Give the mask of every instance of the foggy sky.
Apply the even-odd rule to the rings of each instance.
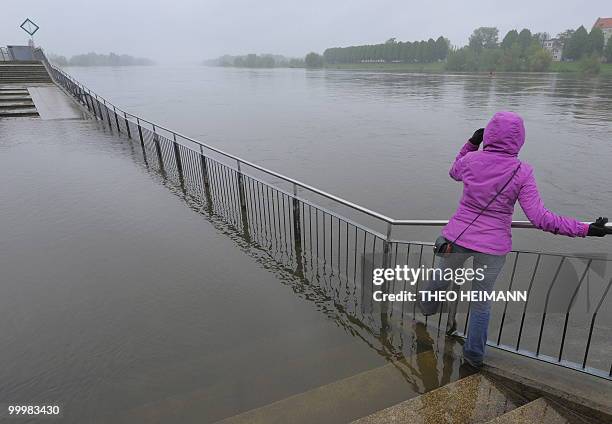
[[[195,62],[225,54],[274,53],[299,58],[309,51],[321,52],[328,47],[378,43],[394,36],[403,42],[446,36],[455,45],[465,45],[473,29],[480,26],[497,26],[502,38],[509,29],[526,27],[535,32],[549,32],[552,36],[566,29],[585,25],[589,31],[598,16],[612,16],[611,0],[579,1],[524,1],[459,1],[357,0],[257,1],[235,0],[177,0],[173,1],[151,0],[24,0],[16,1],[4,0],[0,10],[0,45],[25,44],[29,36],[18,27],[27,16],[42,27],[33,39],[47,51],[68,56],[93,51],[100,53],[116,52],[151,58],[161,63],[178,62]]]

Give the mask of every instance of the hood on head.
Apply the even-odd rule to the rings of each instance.
[[[523,120],[519,115],[513,112],[497,112],[486,126],[483,141],[483,150],[494,152],[498,152],[516,156],[519,152],[525,141],[525,130]]]

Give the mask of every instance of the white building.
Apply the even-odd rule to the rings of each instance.
[[[551,55],[554,61],[561,61],[563,52],[563,44],[560,39],[554,38],[556,39],[548,39],[543,42],[543,48],[548,51]]]
[[[595,28],[599,28],[603,31],[604,35],[605,43],[606,45],[612,36],[612,18],[598,18],[593,27]]]

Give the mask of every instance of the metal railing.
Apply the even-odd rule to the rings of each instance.
[[[389,305],[378,315],[364,314],[363,282],[363,257],[369,254],[379,259],[382,267],[394,266],[401,262],[417,266],[433,264],[434,258],[430,243],[394,239],[392,235],[396,227],[442,226],[448,222],[440,220],[397,220],[225,152],[219,149],[122,110],[48,62],[41,50],[37,49],[34,56],[44,62],[53,79],[97,120],[102,121],[109,130],[124,135],[139,147],[145,166],[155,172],[208,212],[222,218],[241,233],[248,242],[264,248],[301,278],[319,279],[333,302],[346,313],[386,333],[404,326],[408,320],[420,319],[437,325],[438,333],[456,322],[459,336],[465,336],[469,317],[469,302],[464,313],[442,309],[435,319],[422,316],[414,304]],[[513,250],[496,285],[512,290],[522,287],[529,293],[528,301],[518,308],[507,302],[493,304],[488,345],[605,378],[612,379],[612,363],[609,357],[611,344],[609,294],[612,278],[605,269],[610,260],[584,256]],[[530,222],[513,221],[513,228],[534,228]],[[402,288],[408,291],[419,291],[418,285]],[[389,283],[395,290],[397,281]]]

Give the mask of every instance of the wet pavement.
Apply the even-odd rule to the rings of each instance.
[[[163,422],[170,416],[174,422],[211,422],[248,411],[383,366],[390,361],[429,351],[428,361],[409,361],[403,369],[388,369],[406,389],[402,395],[408,398],[459,378],[458,364],[434,343],[435,335],[429,330],[405,328],[401,348],[394,345],[398,333],[385,335],[348,315],[325,293],[316,280],[297,275],[245,239],[216,215],[207,215],[164,178],[148,169],[132,142],[109,132],[92,120],[50,120],[20,118],[0,120],[0,224],[3,236],[0,242],[0,268],[4,277],[0,290],[0,329],[4,346],[0,354],[0,399],[17,403],[43,401],[61,405],[64,422]],[[397,398],[388,398],[372,404],[390,406]]]

